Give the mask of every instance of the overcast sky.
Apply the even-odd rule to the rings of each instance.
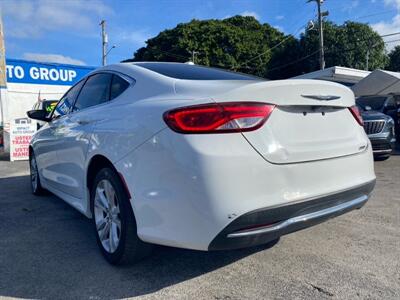
[[[263,23],[267,22],[288,34],[298,34],[309,20],[316,17],[316,3],[308,3],[304,0],[244,0],[240,1],[170,0],[117,1],[53,0],[23,1],[11,0],[0,0],[0,6],[4,24],[6,43],[6,57],[97,66],[101,64],[101,38],[99,22],[103,19],[107,20],[110,47],[113,43],[117,47],[111,51],[108,57],[108,63],[114,63],[132,56],[135,50],[145,45],[147,39],[156,35],[162,30],[175,27],[178,23],[187,22],[194,18],[202,20],[214,18],[221,19],[235,15],[251,15]],[[400,0],[324,0],[323,9],[330,12],[329,19],[340,24],[347,20],[351,20],[368,23],[381,34],[385,34],[400,31]],[[400,35],[384,38],[388,41],[400,39]],[[400,43],[387,43],[389,49]]]

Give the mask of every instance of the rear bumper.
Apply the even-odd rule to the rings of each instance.
[[[367,202],[369,196],[375,185],[375,180],[366,184],[350,189],[336,193],[296,203],[258,210],[247,213],[237,218],[218,234],[210,244],[208,250],[220,250],[241,248],[263,244],[273,240],[283,235],[303,229],[317,224],[355,209],[360,208]]]
[[[214,239],[235,220],[250,213],[268,208],[287,207],[309,201],[366,184],[375,179],[372,151],[370,147],[358,154],[335,158],[302,163],[286,164],[273,164],[266,161],[247,141],[242,135],[235,134],[217,135],[184,135],[175,133],[170,130],[164,130],[118,162],[115,167],[124,177],[132,196],[131,203],[136,219],[138,236],[145,242],[169,246],[200,250],[208,250]],[[287,212],[278,219],[268,219],[267,222],[286,221],[297,214]],[[259,224],[254,222],[249,225]]]
[[[390,136],[386,138],[370,138],[372,147],[373,153],[375,156],[380,155],[384,155],[391,154],[394,148],[395,144],[395,139]]]

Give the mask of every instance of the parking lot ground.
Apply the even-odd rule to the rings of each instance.
[[[158,246],[151,257],[131,267],[114,267],[107,264],[98,251],[91,222],[55,196],[35,197],[30,192],[27,162],[14,162],[0,161],[0,297],[63,299],[95,299],[122,298],[139,296],[145,299],[400,299],[400,155],[394,155],[388,161],[376,162],[377,185],[371,199],[363,208],[311,228],[284,237],[275,245],[242,250],[206,253]]]

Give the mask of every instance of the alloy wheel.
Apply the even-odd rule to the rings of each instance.
[[[31,183],[33,191],[36,191],[38,188],[38,174],[36,160],[34,156],[33,156],[30,161],[30,171]]]
[[[119,244],[121,236],[121,219],[118,199],[114,188],[110,181],[106,179],[104,179],[98,182],[95,193],[94,206],[94,215],[97,233],[103,247],[107,252],[111,253],[115,252]]]

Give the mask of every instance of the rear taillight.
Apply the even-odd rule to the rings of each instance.
[[[359,110],[357,106],[351,106],[353,107],[349,107],[349,109],[353,116],[359,124],[359,125],[363,126],[363,120]]]
[[[167,125],[173,130],[180,133],[221,133],[238,132],[251,131],[261,127],[272,112],[275,106],[270,104],[249,102],[231,102],[227,103],[218,103],[199,105],[180,108],[168,111],[164,115],[164,119]]]

